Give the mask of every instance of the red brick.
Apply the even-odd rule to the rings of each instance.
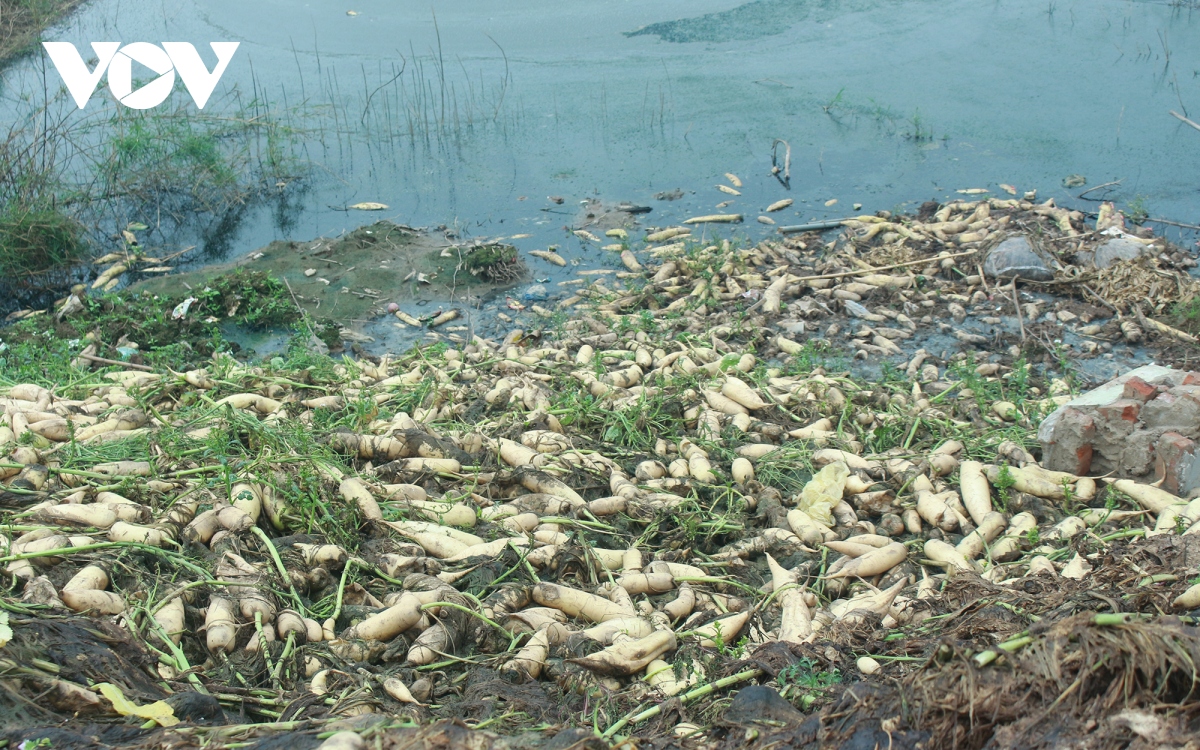
[[[1133,376],[1124,383],[1123,398],[1128,399],[1134,399],[1143,403],[1155,397],[1158,392],[1158,387],[1148,383],[1139,377]]]
[[[1176,432],[1166,432],[1160,438],[1156,447],[1155,460],[1156,480],[1162,479],[1162,489],[1175,494],[1183,494],[1181,483],[1190,465],[1196,458],[1196,442]]]
[[[1096,438],[1096,424],[1092,416],[1072,407],[1068,407],[1062,411],[1053,429],[1052,441],[1043,444],[1046,451],[1045,459],[1047,468],[1083,475],[1089,471],[1093,457],[1093,443]]]
[[[1133,423],[1137,421],[1141,410],[1141,401],[1126,398],[1122,398],[1105,405],[1098,406],[1096,411],[1104,420],[1120,420]]]
[[[1078,475],[1083,475],[1089,472],[1093,458],[1093,446],[1090,444],[1086,444],[1079,447],[1076,451],[1076,464],[1074,473]]]
[[[1182,385],[1200,385],[1200,372],[1192,371],[1185,375]]]

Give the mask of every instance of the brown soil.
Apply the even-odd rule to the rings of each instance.
[[[1081,581],[1033,575],[999,587],[968,573],[952,577],[939,598],[921,601],[922,614],[913,625],[890,631],[875,623],[834,624],[827,638],[811,645],[765,644],[742,659],[716,656],[709,671],[711,680],[757,668],[760,683],[793,696],[812,695],[819,710],[806,715],[782,702],[764,702],[743,684],[748,700],[721,694],[685,706],[670,699],[660,716],[635,728],[633,739],[658,748],[1023,748],[1195,748],[1200,719],[1196,664],[1200,662],[1200,631],[1193,616],[1155,616],[1189,585],[1185,579],[1145,584],[1147,576],[1196,570],[1200,560],[1200,537],[1163,536],[1122,544],[1077,543],[1078,551],[1092,557],[1093,573]],[[221,747],[238,740],[259,747],[315,748],[318,719],[335,719],[345,706],[327,706],[301,688],[286,694],[280,733],[262,725],[233,732],[227,727],[253,720],[228,706],[209,715],[182,679],[171,680],[180,727],[141,730],[131,725],[88,723],[100,716],[54,687],[57,681],[114,683],[139,704],[166,697],[149,673],[155,660],[125,630],[101,620],[12,616],[14,639],[5,649],[0,704],[10,748],[27,740],[50,739],[55,747]],[[349,727],[386,748],[609,747],[578,727],[592,704],[608,722],[641,705],[636,681],[620,693],[582,697],[568,679],[511,685],[486,667],[432,673],[440,708],[406,706],[375,696],[377,713],[320,723],[321,733]],[[981,668],[973,657],[1023,633],[1029,644]],[[841,674],[842,684],[800,689],[794,676],[801,672]],[[854,664],[861,654],[873,654],[884,666],[877,675],[863,676]],[[671,732],[681,720],[709,727],[700,735],[680,741]],[[1097,614],[1125,614],[1124,621],[1096,623]],[[466,722],[489,724],[489,731],[469,731]],[[220,693],[248,692],[213,684]],[[520,725],[505,722],[519,714]]]

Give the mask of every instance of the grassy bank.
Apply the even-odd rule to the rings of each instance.
[[[89,272],[81,264],[120,245],[123,230],[139,225],[139,242],[155,251],[146,255],[178,256],[177,247],[198,235],[215,244],[235,232],[249,205],[270,196],[285,200],[285,188],[301,179],[306,170],[296,156],[299,112],[281,109],[258,93],[248,99],[236,88],[221,94],[201,113],[183,98],[148,112],[126,109],[99,95],[87,111],[79,111],[55,79],[45,91],[39,78],[13,74],[8,85],[7,128],[0,136],[0,317],[20,306],[44,306],[50,294],[63,291]],[[0,0],[0,65],[14,62],[19,54],[33,49],[40,31],[78,3],[47,0]]]
[[[80,4],[83,0],[0,0],[0,65],[33,49],[45,29],[63,17]]]

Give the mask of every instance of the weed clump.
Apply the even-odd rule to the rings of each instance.
[[[84,238],[84,228],[78,221],[60,211],[49,208],[28,208],[20,206],[11,206],[0,213],[0,275],[11,279],[45,272],[80,262],[86,256],[88,248]]]
[[[497,283],[518,281],[528,273],[526,265],[520,258],[514,246],[495,243],[472,247],[462,258],[462,268],[478,278]]]
[[[217,278],[197,294],[200,313],[227,319],[255,330],[261,330],[290,325],[298,321],[300,314],[283,283],[265,272],[240,269],[230,274]]]
[[[1200,295],[1195,295],[1188,299],[1177,302],[1172,309],[1175,326],[1187,332],[1194,334],[1200,331]]]

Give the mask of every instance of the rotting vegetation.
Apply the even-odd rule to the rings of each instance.
[[[1195,731],[1200,504],[1151,487],[1041,469],[1033,429],[1048,411],[1070,397],[1067,377],[1050,377],[1060,355],[1047,326],[1086,303],[1092,341],[1160,341],[1178,352],[1179,334],[1153,318],[1194,303],[1184,256],[1160,241],[1145,273],[1183,292],[1159,311],[1106,284],[1111,272],[1085,271],[1048,303],[1008,298],[961,256],[988,238],[956,241],[912,217],[863,217],[844,240],[829,247],[815,233],[745,248],[686,237],[687,228],[657,229],[638,247],[613,229],[626,270],[559,303],[573,315],[530,306],[529,321],[502,340],[450,336],[402,355],[336,362],[297,350],[288,358],[244,364],[220,352],[199,368],[2,369],[7,445],[1,501],[10,542],[3,560],[14,586],[2,600],[12,635],[0,703],[19,723],[9,742],[218,747],[263,740],[330,747],[438,744],[502,747],[559,734],[558,746],[620,742],[626,736],[658,747],[1057,747],[1085,738],[1096,747],[1182,746]],[[1019,202],[964,201],[949,207],[943,225],[982,209],[1047,239],[1071,237],[1071,255],[1100,239],[1081,217]],[[975,333],[959,320],[991,316],[993,305],[1056,305],[1052,322],[1024,312],[1025,342],[1017,332]],[[923,315],[950,325],[955,352],[906,351]],[[903,356],[874,383],[850,376],[844,363]]]

